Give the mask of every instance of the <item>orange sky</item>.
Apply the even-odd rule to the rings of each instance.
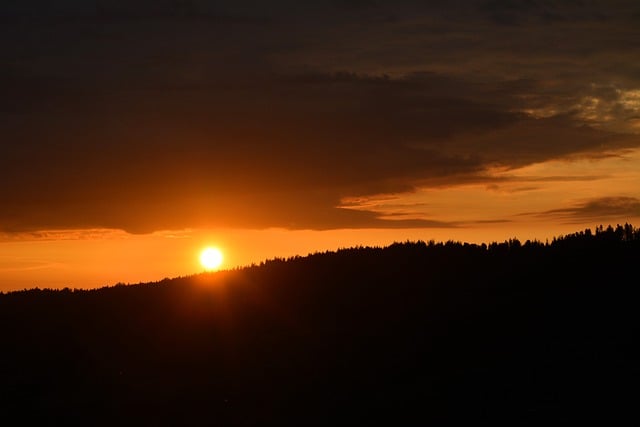
[[[640,223],[640,82],[636,49],[640,42],[640,3],[632,0],[576,2],[484,1],[448,2],[320,0],[311,2],[272,1],[88,2],[31,0],[0,5],[0,47],[3,53],[0,92],[0,290],[40,287],[89,287],[154,280],[199,272],[198,253],[205,245],[219,246],[225,253],[225,269],[273,258],[356,245],[384,245],[409,239],[485,242],[513,238],[542,240],[601,224]]]
[[[189,229],[138,234],[106,229],[45,231],[26,233],[6,233],[0,237],[0,292],[36,287],[42,288],[90,288],[123,283],[137,283],[203,272],[198,259],[200,251],[207,246],[219,247],[225,254],[223,269],[245,266],[275,257],[286,257],[359,245],[387,245],[396,241],[433,239],[437,241],[455,240],[479,243],[505,240],[511,238],[544,240],[603,224],[640,223],[640,210],[634,196],[640,188],[640,149],[614,156],[601,158],[579,158],[545,162],[507,171],[498,169],[490,173],[497,182],[490,184],[462,184],[345,201],[346,206],[376,211],[391,218],[395,215],[459,222],[456,227],[371,229],[293,230],[272,228],[260,230],[240,229]],[[593,205],[587,202],[614,187],[619,198]]]
[[[124,232],[94,232],[92,237],[79,237],[77,232],[58,232],[56,237],[49,239],[35,239],[26,237],[0,243],[0,291],[6,291],[37,287],[44,288],[91,288],[112,285],[119,283],[135,283],[159,280],[163,278],[194,274],[204,271],[198,260],[200,251],[207,246],[214,246],[221,249],[225,256],[223,269],[247,265],[275,257],[285,257],[358,245],[387,245],[395,241],[436,239],[441,240],[451,239],[480,242],[489,240],[489,236],[509,238],[515,236],[511,231],[489,227],[485,229],[461,230],[411,229],[373,229],[314,231],[309,230],[293,231],[273,229],[259,231],[247,230],[194,230],[178,232],[160,232],[144,235],[131,235]],[[528,229],[526,233],[518,233],[525,238],[540,234]]]

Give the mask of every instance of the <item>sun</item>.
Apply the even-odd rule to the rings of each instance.
[[[215,270],[221,266],[223,259],[223,255],[221,251],[217,248],[212,247],[208,247],[203,250],[200,255],[200,262],[203,267],[207,270]]]

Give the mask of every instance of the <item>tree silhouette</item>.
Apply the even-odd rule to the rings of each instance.
[[[459,242],[403,242],[384,247],[358,247],[266,261],[246,268],[127,286],[121,284],[96,290],[34,289],[0,295],[0,323],[3,327],[0,356],[0,408],[7,419],[18,416],[21,424],[102,425],[125,424],[182,425],[307,425],[388,423],[400,425],[478,423],[538,424],[553,419],[577,421],[639,421],[635,410],[640,350],[635,338],[639,329],[637,272],[632,268],[640,257],[640,230],[628,224],[586,230],[555,238],[550,242],[510,240],[479,245]]]

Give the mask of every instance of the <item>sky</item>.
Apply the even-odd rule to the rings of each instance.
[[[233,268],[273,258],[359,245],[383,245],[406,240],[500,241],[509,238],[542,240],[603,224],[640,223],[640,5],[637,1],[456,0],[440,1],[313,0],[309,1],[171,0],[4,0],[0,10],[0,291],[36,287],[91,287],[156,280],[201,272],[197,253],[208,245],[218,246],[225,254],[224,268]]]

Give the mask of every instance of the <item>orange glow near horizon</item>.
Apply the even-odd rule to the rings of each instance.
[[[386,246],[395,242],[411,240],[459,241],[473,243],[487,243],[515,238],[545,241],[557,236],[603,225],[631,223],[638,227],[640,216],[635,205],[640,187],[640,150],[630,150],[619,155],[594,159],[586,158],[563,161],[550,161],[507,171],[496,170],[490,173],[497,180],[490,184],[461,184],[444,188],[421,189],[410,193],[364,197],[343,201],[347,208],[375,212],[392,223],[394,219],[417,218],[449,222],[449,227],[309,230],[220,228],[159,231],[148,234],[131,234],[121,230],[103,229],[79,230],[55,230],[19,233],[0,233],[0,292],[34,288],[96,288],[122,283],[154,282],[166,278],[190,275],[219,268],[220,256],[213,253],[205,263],[201,263],[200,252],[215,242],[215,247],[224,248],[224,269],[230,269],[247,266],[277,257],[287,257],[356,246]],[[619,199],[603,200],[600,204],[590,205],[588,201],[609,193],[607,189],[614,189]]]
[[[131,235],[122,231],[106,230],[100,232],[92,230],[89,237],[84,237],[81,231],[54,232],[55,238],[28,238],[0,241],[0,292],[36,288],[73,288],[88,289],[114,285],[118,283],[132,284],[200,273],[204,269],[197,254],[212,241],[225,249],[224,269],[230,269],[247,266],[278,257],[287,257],[356,246],[386,246],[395,242],[422,240],[448,241],[453,240],[474,243],[501,241],[511,238],[546,240],[558,235],[595,227],[596,223],[589,224],[529,225],[516,228],[511,224],[494,224],[472,228],[384,229],[347,229],[322,231],[273,229],[259,230],[244,230],[230,229],[167,231],[143,235]]]

